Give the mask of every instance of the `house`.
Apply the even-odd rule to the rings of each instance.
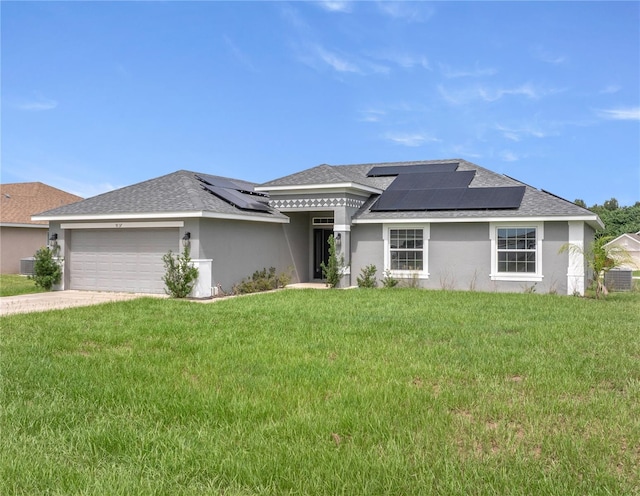
[[[624,249],[629,255],[630,263],[625,263],[621,268],[636,270],[640,270],[640,231],[636,233],[625,233],[610,241],[604,246],[608,247],[615,246]]]
[[[210,296],[216,286],[226,290],[255,271],[267,267],[290,272],[294,283],[322,280],[321,263],[328,259],[328,237],[333,235],[346,265],[340,286],[354,285],[363,267],[374,264],[380,278],[385,270],[394,277],[427,288],[475,289],[485,291],[521,291],[532,288],[565,294],[583,293],[589,276],[584,258],[576,252],[558,252],[566,242],[586,247],[602,224],[597,215],[559,197],[461,159],[333,166],[324,164],[259,185],[240,180],[183,170],[39,214],[33,219],[49,222],[64,257],[64,280],[61,288],[162,293],[163,254],[189,246],[193,262],[201,272],[193,296]]]
[[[39,182],[0,184],[0,274],[15,274],[20,273],[20,263],[21,259],[32,257],[38,249],[47,245],[49,225],[47,221],[33,221],[31,216],[42,211],[82,200],[82,198]]]

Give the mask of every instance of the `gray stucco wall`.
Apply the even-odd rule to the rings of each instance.
[[[212,259],[212,282],[214,286],[220,284],[225,292],[229,292],[235,284],[250,276],[257,270],[274,267],[278,273],[289,271],[294,278],[291,282],[299,282],[295,278],[295,264],[288,246],[284,224],[226,220],[204,219],[185,223],[185,230],[192,230],[192,258]]]
[[[489,223],[431,223],[428,245],[428,266],[429,278],[420,280],[420,286],[425,288],[509,292],[522,292],[534,286],[534,282],[524,281],[491,281],[491,247]],[[535,291],[540,293],[555,292],[559,294],[567,294],[567,275],[568,253],[559,254],[560,247],[568,241],[568,222],[545,222],[544,227],[544,239],[542,243],[542,268],[543,280],[535,283]],[[378,282],[384,275],[384,246],[382,225],[368,224],[353,225],[351,236],[353,253],[352,257],[351,284],[355,285],[357,277],[365,265],[374,264],[378,270],[377,275]]]

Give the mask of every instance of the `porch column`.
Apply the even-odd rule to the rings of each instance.
[[[351,251],[350,248],[350,225],[342,224],[334,224],[334,238],[336,241],[336,253],[337,257],[343,256],[345,268],[344,269],[340,284],[341,287],[347,287],[351,285],[350,256]]]
[[[580,249],[572,249],[568,251],[567,294],[571,295],[575,294],[584,295],[585,287],[584,228],[584,222],[580,221],[568,221],[569,228],[568,243]]]

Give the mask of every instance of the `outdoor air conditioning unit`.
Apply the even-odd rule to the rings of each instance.
[[[29,258],[24,258],[20,260],[20,274],[23,275],[34,275],[34,273],[35,257],[27,257]]]
[[[631,291],[633,286],[632,275],[632,271],[629,269],[613,269],[605,273],[605,286],[611,291]]]

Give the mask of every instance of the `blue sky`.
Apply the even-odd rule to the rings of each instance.
[[[2,51],[2,183],[38,181],[87,197],[182,169],[263,182],[323,163],[338,164],[454,158],[462,158],[572,200],[582,198],[590,205],[615,197],[624,206],[640,200],[640,2],[390,2],[1,2]]]

